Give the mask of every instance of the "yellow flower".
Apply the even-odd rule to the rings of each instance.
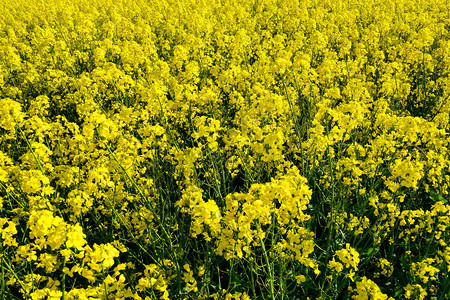
[[[59,264],[56,256],[46,253],[42,253],[39,258],[38,262],[34,263],[38,266],[36,267],[41,267],[45,268],[45,272],[47,273],[51,273],[55,271],[57,268]]]
[[[6,218],[0,218],[0,235],[2,239],[2,243],[6,245],[18,247],[18,244],[16,240],[13,236],[17,234],[16,224],[14,222],[10,221]]]
[[[386,300],[388,299],[388,296],[382,293],[380,289],[377,285],[376,283],[369,279],[364,276],[360,281],[356,283],[356,289],[349,288],[350,291],[356,295],[352,295],[352,299],[359,300],[367,299]]]
[[[435,263],[435,259],[431,258],[428,258],[416,263],[414,261],[411,266],[411,270],[414,275],[419,277],[422,281],[423,283],[427,283],[429,280],[434,281],[437,279],[436,275],[439,274],[440,270],[431,264]]]
[[[84,245],[86,244],[86,240],[85,239],[86,235],[83,233],[83,229],[78,223],[70,227],[69,231],[67,234],[66,247],[71,248],[75,248],[79,250],[82,250]]]
[[[427,295],[428,294],[425,289],[423,289],[421,285],[417,284],[411,285],[412,284],[408,284],[405,288],[404,286],[405,293],[405,295],[404,293],[406,299],[416,299],[423,300]]]
[[[296,276],[297,285],[298,284],[302,283],[306,281],[306,277],[303,275],[300,275]]]

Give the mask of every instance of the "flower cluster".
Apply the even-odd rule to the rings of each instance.
[[[349,299],[448,299],[450,282],[450,46],[449,2],[445,0],[326,0],[260,0],[256,1],[140,0],[1,0],[0,8],[0,248],[1,294],[14,299],[255,299],[270,298]]]

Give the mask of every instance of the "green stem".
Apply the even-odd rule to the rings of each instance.
[[[297,117],[294,112],[293,107],[293,105],[290,99],[288,94],[286,85],[284,80],[283,79],[283,84],[286,97],[287,100],[289,105],[290,110],[293,120],[296,134],[299,140],[301,154],[302,166],[302,175],[304,175],[305,169],[304,151],[301,134],[299,126]]]
[[[24,293],[27,297],[31,297],[30,296],[26,290],[26,289],[22,283],[17,275],[11,267],[7,262],[4,256],[3,256],[1,260],[6,266],[7,268],[11,273],[17,281],[21,287]]]
[[[3,258],[4,254],[0,257],[1,275],[1,296],[2,294],[1,300],[4,300],[5,298],[6,283],[5,282],[5,275],[3,263]],[[0,243],[0,247],[1,253],[4,253],[3,244],[4,243]]]
[[[162,230],[165,236],[170,243],[171,248],[172,248],[171,237],[168,233],[165,227],[160,218],[156,213],[154,208],[152,204],[144,194],[137,184],[134,179],[131,178],[131,177],[125,169],[120,163],[115,155],[112,151],[108,144],[106,142],[104,143],[108,151],[115,161],[119,166],[122,170],[128,179],[132,184],[139,194],[144,200],[147,205],[148,203],[148,208],[150,209],[156,220],[158,224]]]
[[[262,249],[263,249],[264,258],[266,262],[269,274],[269,280],[270,298],[273,300],[275,300],[274,289],[274,278],[273,269],[270,263],[265,246],[264,242],[261,237],[259,237]],[[257,230],[259,236],[260,230],[259,221],[258,223],[257,221]]]
[[[65,275],[66,275],[63,271],[62,277],[62,281],[61,285],[62,289],[62,300],[65,300]],[[64,257],[63,268],[63,270],[66,264],[66,261]]]

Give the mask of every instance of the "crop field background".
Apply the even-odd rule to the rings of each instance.
[[[450,299],[450,150],[450,2],[441,0],[82,0],[2,0],[0,10],[0,299],[437,299]]]

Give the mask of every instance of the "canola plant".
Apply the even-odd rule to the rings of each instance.
[[[450,151],[450,2],[443,0],[154,0],[3,0],[0,7],[0,299],[426,299],[450,299]]]

